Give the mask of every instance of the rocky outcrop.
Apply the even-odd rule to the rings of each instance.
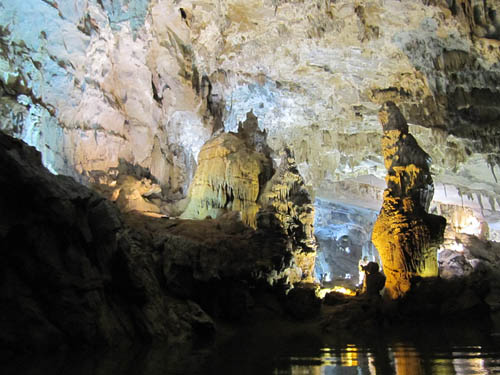
[[[162,272],[151,250],[136,240],[132,230],[126,228],[113,204],[68,177],[53,175],[42,167],[40,154],[31,147],[0,132],[0,154],[2,162],[0,166],[0,275],[0,347],[2,351],[45,351],[69,345],[115,345],[136,340],[157,340],[173,342],[212,334],[214,329],[213,322],[196,303],[175,298],[164,289]]]
[[[154,182],[155,180],[151,175],[149,171],[139,166],[133,166],[121,159],[117,168],[110,168],[107,172],[99,171],[90,171],[88,180],[92,189],[98,192],[106,198],[115,203],[121,212],[138,211],[145,214],[156,216],[168,215],[169,211],[163,197],[161,186]]]
[[[386,180],[387,186],[384,192],[384,199],[381,210],[373,228],[372,239],[380,255],[386,277],[386,291],[389,297],[395,299],[403,296],[410,291],[413,279],[419,276],[426,277],[438,275],[437,248],[443,237],[446,221],[443,217],[426,213],[433,195],[433,183],[429,168],[429,157],[418,145],[415,139],[408,131],[408,124],[394,102],[386,102],[380,110],[379,116],[383,129],[382,147],[387,174]]]
[[[146,246],[154,249],[156,255],[161,256],[158,261],[167,289],[179,298],[194,300],[213,317],[235,321],[247,319],[253,312],[260,294],[266,292],[276,295],[291,287],[288,282],[289,274],[294,270],[294,261],[279,227],[254,230],[243,223],[237,212],[231,212],[214,219],[202,220],[169,220],[147,217],[136,214],[125,215],[125,221],[132,227],[136,229],[139,242]]]

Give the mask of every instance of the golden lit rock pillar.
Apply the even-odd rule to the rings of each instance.
[[[373,229],[372,240],[380,254],[386,279],[386,293],[390,298],[395,299],[403,296],[410,290],[412,281],[417,276],[428,277],[438,275],[437,248],[442,241],[446,220],[442,217],[426,213],[433,196],[433,183],[429,169],[429,156],[420,148],[415,139],[408,131],[407,123],[397,106],[391,102],[386,102],[379,111],[379,119],[383,127],[382,148],[387,173],[386,178],[387,187],[384,192],[384,199],[380,213]]]

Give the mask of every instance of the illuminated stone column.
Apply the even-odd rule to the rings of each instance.
[[[372,240],[380,254],[386,279],[386,293],[390,298],[395,299],[403,296],[410,290],[412,279],[416,276],[428,277],[438,275],[437,247],[442,241],[446,221],[443,217],[429,214],[427,210],[432,199],[434,187],[429,168],[430,157],[420,148],[415,139],[408,131],[408,124],[394,102],[386,102],[379,111],[379,119],[383,127],[382,148],[387,175],[386,180],[387,187],[384,192],[384,199],[380,213],[373,229]]]

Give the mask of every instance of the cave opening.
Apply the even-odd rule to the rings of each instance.
[[[325,287],[341,286],[353,290],[361,287],[363,282],[364,274],[360,267],[370,262],[380,263],[380,257],[371,240],[373,226],[377,216],[376,211],[359,207],[346,203],[329,201],[324,199],[316,198],[315,203],[315,235],[318,241],[318,247],[315,270],[315,278]]]

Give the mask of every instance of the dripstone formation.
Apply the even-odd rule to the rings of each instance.
[[[115,204],[66,176],[55,176],[42,166],[40,154],[33,148],[0,132],[0,275],[0,356],[7,353],[50,351],[66,347],[127,345],[136,342],[184,343],[212,337],[216,328],[212,318],[240,319],[250,314],[260,293],[280,293],[288,275],[294,272],[296,267],[279,225],[254,230],[233,217],[236,212],[214,220],[171,220],[153,217],[139,207],[121,206],[118,199]]]
[[[433,183],[429,168],[430,159],[426,152],[420,148],[415,139],[408,131],[408,124],[396,105],[392,102],[386,102],[379,111],[379,119],[383,128],[382,147],[385,166],[387,170],[386,181],[387,187],[384,192],[384,199],[380,213],[373,229],[372,240],[380,254],[386,279],[386,292],[390,298],[394,299],[404,296],[411,288],[414,277],[429,277],[438,275],[437,246],[442,242],[446,220],[442,217],[427,213],[433,194]]]
[[[197,170],[190,188],[188,205],[181,217],[189,219],[203,219],[207,217],[217,218],[230,212],[240,217],[246,225],[255,229],[278,230],[287,240],[288,251],[292,254],[295,264],[288,272],[287,278],[290,283],[313,280],[316,251],[316,243],[313,226],[314,218],[314,206],[297,167],[295,160],[289,150],[284,151],[279,165],[276,171],[266,141],[267,134],[258,128],[257,118],[250,111],[245,122],[239,124],[238,133],[223,133],[214,137],[203,146],[200,152]]]
[[[317,243],[314,234],[314,205],[306,188],[303,179],[299,173],[295,159],[291,151],[287,148],[282,152],[280,165],[272,178],[267,185],[261,199],[263,206],[270,210],[278,221],[283,233],[288,239],[288,245],[299,268],[289,276],[291,282],[304,280],[313,282]]]
[[[256,152],[255,148],[248,144],[247,140],[239,134],[231,133],[223,133],[209,141],[203,146],[200,152],[197,169],[189,193],[189,205],[183,214],[183,218],[198,219],[203,219],[207,217],[215,218],[228,211],[236,211],[241,212],[243,222],[255,229],[257,225],[256,216],[260,206],[257,202],[262,183],[272,168],[272,162],[270,158],[262,153]]]

